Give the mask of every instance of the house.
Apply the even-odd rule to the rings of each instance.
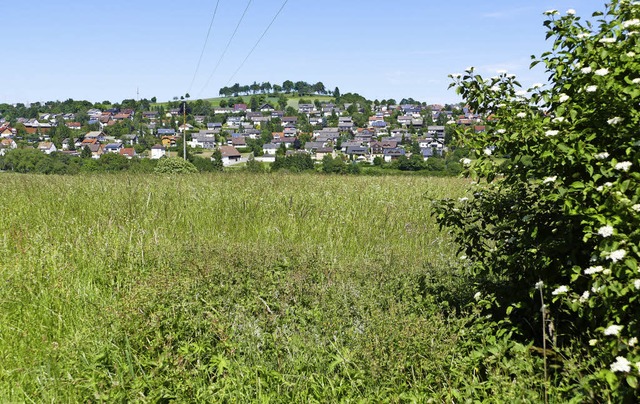
[[[346,149],[345,155],[346,154],[351,157],[357,158],[358,157],[363,157],[367,155],[368,153],[368,148],[364,146],[349,146]]]
[[[123,143],[129,145],[133,145],[138,144],[138,139],[137,135],[133,134],[126,134],[121,136],[121,139]]]
[[[427,126],[427,134],[433,135],[434,138],[439,139],[444,139],[445,135],[445,126]]]
[[[11,137],[15,135],[15,130],[9,126],[8,125],[4,125],[4,126],[0,128],[0,137],[4,138]]]
[[[339,131],[353,131],[353,130],[355,126],[353,122],[351,117],[341,117],[339,118],[338,127]]]
[[[286,126],[288,124],[293,125],[297,125],[298,119],[297,117],[282,117],[281,122],[282,120],[282,124]]]
[[[101,144],[97,142],[93,142],[93,143],[86,144],[86,145],[82,147],[87,147],[91,152],[91,157],[94,159],[99,159],[104,152],[104,146]]]
[[[215,149],[216,145],[216,138],[214,133],[210,131],[200,131],[200,132],[192,135],[192,139],[190,145],[192,148],[201,147],[205,149]]]
[[[100,131],[92,131],[85,134],[84,139],[94,139],[98,141],[99,142],[104,142],[106,138],[106,134],[104,132]]]
[[[207,123],[207,129],[210,130],[214,130],[218,129],[218,130],[222,129],[222,123],[218,122],[211,122]]]
[[[15,149],[17,148],[17,144],[16,143],[13,139],[7,138],[3,138],[0,142],[0,156],[4,156],[6,152],[6,151]]]
[[[335,156],[335,150],[331,147],[322,147],[315,150],[314,159],[318,161],[320,161],[327,155],[331,156],[333,159]]]
[[[220,150],[222,156],[222,160],[223,166],[228,166],[238,162],[240,162],[241,156],[240,152],[232,146],[220,146],[219,150]]]
[[[405,150],[400,148],[396,148],[394,149],[385,149],[383,153],[385,163],[386,162],[390,162],[397,159],[402,156],[405,156]]]
[[[278,145],[277,145],[273,143],[268,143],[263,145],[263,153],[266,155],[275,155],[278,148]]]
[[[293,137],[297,136],[298,131],[297,130],[295,127],[287,127],[286,129],[285,127],[283,133],[285,137]]]
[[[267,102],[259,107],[259,111],[262,112],[272,112],[275,110],[273,106]]]
[[[52,153],[57,151],[56,145],[51,142],[40,142],[38,145],[38,150],[43,152],[48,155]]]
[[[124,148],[124,147],[119,150],[119,154],[126,157],[126,158],[131,159],[137,156],[134,148]]]
[[[312,112],[315,111],[315,105],[313,104],[299,104],[298,107],[298,112],[307,114]]]
[[[247,104],[235,104],[233,108],[234,112],[246,112],[247,110]]]
[[[105,153],[119,153],[123,146],[121,143],[108,143],[104,148]]]
[[[231,145],[234,147],[245,147],[247,146],[246,141],[244,137],[232,137],[231,141]]]
[[[183,124],[179,126],[179,132],[183,133],[185,130],[189,131],[193,130],[193,125],[192,125],[188,123],[187,124]]]
[[[306,150],[311,153],[315,152],[317,150],[326,146],[326,142],[309,141],[305,143],[304,148]]]
[[[80,130],[82,125],[81,124],[80,122],[68,122],[64,124],[70,129],[76,130]]]
[[[162,136],[161,141],[163,146],[167,147],[171,147],[176,145],[176,136]]]
[[[399,124],[404,125],[411,125],[413,117],[410,115],[406,115],[402,116],[398,116],[397,121]]]
[[[157,136],[174,136],[176,132],[175,131],[174,129],[163,128],[159,128],[157,131]]]
[[[143,118],[149,120],[154,120],[158,118],[159,117],[159,113],[156,111],[145,111],[147,112],[143,112]]]
[[[154,145],[151,149],[150,156],[151,159],[159,159],[165,156],[166,154],[166,150],[164,146],[159,144],[156,144],[158,145]]]

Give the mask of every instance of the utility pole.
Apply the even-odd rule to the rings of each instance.
[[[183,138],[183,157],[185,161],[187,160],[186,147],[186,111],[187,105],[185,99],[183,106],[183,130],[182,134]]]

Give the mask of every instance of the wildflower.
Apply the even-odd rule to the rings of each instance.
[[[566,12],[567,15],[575,15],[576,11],[573,9],[568,9]]]
[[[496,131],[498,134],[502,134],[506,133],[506,130],[505,129],[499,129]]]
[[[579,300],[582,303],[586,302],[588,299],[590,295],[589,291],[585,291],[581,296]]]
[[[469,200],[469,198],[467,197],[462,197],[458,199],[460,203],[461,202],[465,202]]]
[[[471,164],[471,160],[467,158],[464,158],[459,161],[465,166],[467,166]]]
[[[624,162],[620,162],[615,165],[615,169],[618,170],[626,172],[629,171],[629,170],[632,165],[632,163],[628,161],[622,161]]]
[[[613,117],[615,118],[608,119],[607,122],[610,125],[616,125],[622,122],[623,120],[623,118],[619,117]]]
[[[614,38],[603,38],[598,41],[601,43],[606,44],[615,43],[616,41],[616,39]]]
[[[598,230],[598,234],[605,238],[610,236],[613,235],[613,231],[614,231],[613,227],[609,225],[607,225],[602,227]]]
[[[483,151],[485,155],[490,156],[492,154],[492,150],[489,148],[485,148]]]
[[[515,116],[518,118],[524,118],[528,115],[526,113],[522,112],[519,113]]]
[[[636,289],[640,289],[640,279],[636,279],[634,282],[634,286]]]
[[[595,92],[597,90],[597,86],[596,85],[592,85],[585,88],[586,92]]]
[[[592,72],[592,68],[590,67],[586,67],[581,69],[581,72],[585,74],[588,74]]]
[[[569,100],[571,98],[568,95],[564,94],[560,94],[559,98],[559,102],[563,103]]]
[[[633,337],[629,339],[628,344],[628,345],[632,347],[636,345],[638,343],[638,339],[637,337]]]
[[[637,212],[640,212],[640,204],[635,204],[630,208],[633,210]]]
[[[590,346],[594,346],[597,345],[598,341],[597,339],[590,339],[588,343],[589,343]]]
[[[480,300],[481,296],[481,294],[482,293],[478,292],[474,294],[474,298],[476,301]]]
[[[626,251],[622,249],[620,249],[609,253],[609,254],[606,258],[610,260],[614,263],[618,262],[626,256]]]
[[[534,286],[535,286],[535,289],[541,290],[544,285],[543,281],[539,280],[541,281],[536,282]]]
[[[622,27],[626,29],[631,27],[640,25],[640,20],[636,19],[631,19],[633,20],[629,20],[622,22]]]
[[[552,292],[552,295],[557,295],[564,294],[568,292],[568,287],[565,285],[561,285]]]
[[[610,368],[612,372],[625,372],[625,373],[630,371],[630,363],[626,358],[619,356],[617,358],[616,356],[616,361],[610,365]]]
[[[595,71],[594,74],[598,76],[604,76],[608,74],[609,72],[610,71],[606,68],[602,68]]]
[[[554,136],[558,135],[559,131],[557,130],[549,130],[545,132],[545,136],[551,137]]]
[[[603,331],[604,335],[609,336],[618,336],[623,327],[624,326],[616,325],[610,325]]]
[[[603,160],[609,157],[609,153],[607,152],[602,152],[595,155],[595,158],[599,160]]]
[[[551,177],[547,177],[543,180],[543,184],[553,183],[557,180],[557,176],[549,176]]]
[[[603,271],[603,267],[601,266],[592,266],[588,268],[583,272],[587,275],[589,275],[601,272]]]
[[[635,57],[636,55],[636,53],[632,51],[630,51],[626,53],[626,57],[627,56],[631,58]]]
[[[635,84],[640,84],[640,78],[636,78],[632,80],[632,83]]]

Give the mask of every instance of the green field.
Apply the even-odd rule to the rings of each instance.
[[[473,315],[455,308],[473,300],[473,292],[447,233],[440,232],[430,214],[431,199],[464,195],[469,183],[463,179],[410,177],[338,177],[311,175],[251,175],[242,173],[172,177],[159,175],[106,175],[65,177],[4,174],[0,176],[2,214],[0,256],[0,402],[170,401],[289,402],[381,401],[404,402],[446,401],[477,397],[539,401],[542,395],[536,369],[508,371],[510,361],[529,356],[522,352],[490,352],[486,358],[469,357],[469,341],[482,339],[482,329],[473,329]]]

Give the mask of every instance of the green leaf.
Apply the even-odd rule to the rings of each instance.
[[[631,388],[636,389],[638,386],[638,382],[636,377],[632,375],[628,375],[626,378],[627,383],[628,383]]]

